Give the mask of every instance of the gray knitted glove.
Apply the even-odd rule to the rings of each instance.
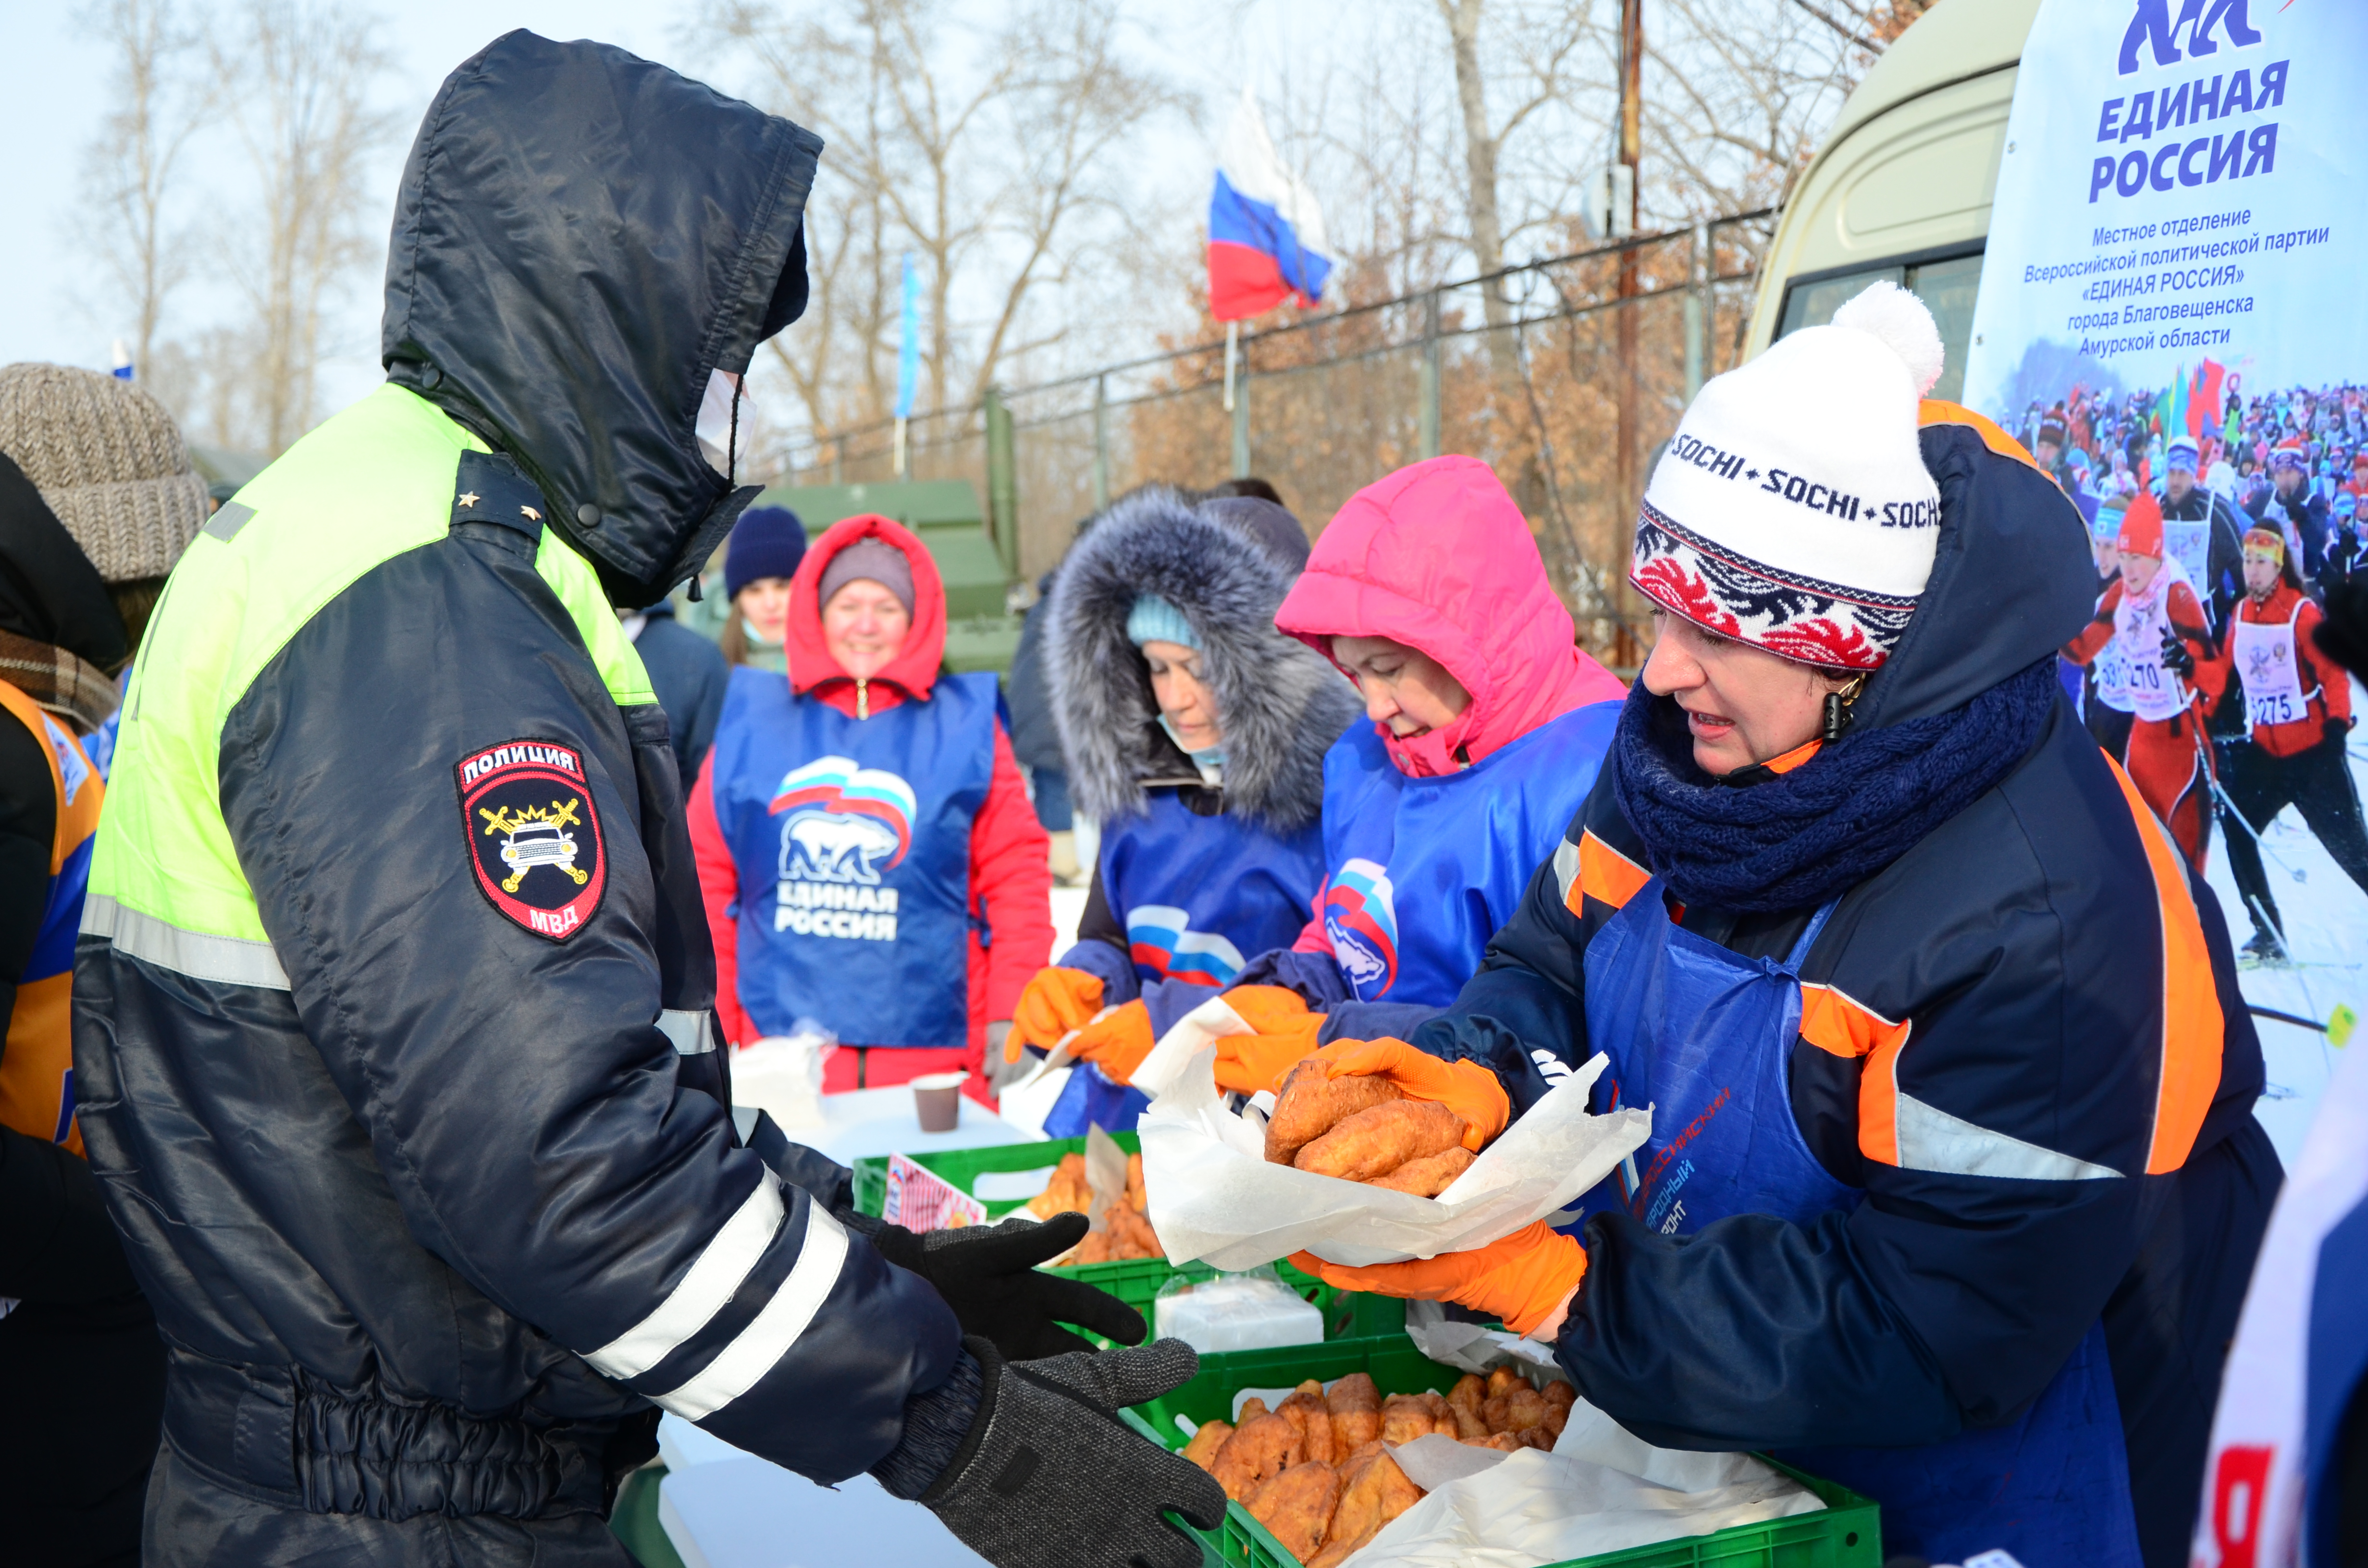
[[[954,1535],[998,1568],[1194,1568],[1202,1562],[1201,1542],[1162,1514],[1172,1510],[1200,1528],[1213,1528],[1225,1514],[1226,1495],[1207,1472],[1124,1427],[1114,1416],[1119,1408],[1164,1395],[1194,1377],[1198,1356],[1181,1340],[1160,1340],[1146,1347],[1069,1354],[1027,1362],[1007,1362],[983,1336],[963,1342],[985,1373],[977,1417],[961,1449],[920,1501],[939,1517]]]

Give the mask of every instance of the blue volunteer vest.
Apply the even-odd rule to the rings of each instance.
[[[1654,1123],[1648,1142],[1581,1200],[1586,1216],[1621,1208],[1660,1233],[1683,1236],[1733,1214],[1769,1214],[1805,1227],[1828,1211],[1855,1210],[1865,1194],[1831,1177],[1806,1145],[1791,1108],[1786,1071],[1803,1016],[1798,970],[1834,907],[1821,908],[1784,960],[1747,959],[1671,922],[1656,877],[1601,927],[1585,949],[1585,998],[1588,1043],[1611,1059],[1591,1092],[1596,1110],[1649,1105]],[[1918,1448],[1799,1449],[1780,1457],[1871,1496],[1881,1505],[1884,1552],[1958,1563],[2001,1548],[2025,1565],[2081,1563],[2082,1568],[2140,1568],[2123,1432],[2101,1324],[2093,1325],[2033,1404],[2010,1422]]]
[[[1328,881],[1320,909],[1338,965],[1357,1000],[1447,1007],[1478,968],[1487,941],[1514,911],[1533,871],[1552,856],[1590,789],[1615,729],[1622,703],[1608,701],[1574,710],[1453,775],[1415,779],[1398,770],[1372,723],[1353,724],[1327,753],[1323,821]]]
[[[815,1018],[846,1043],[869,1046],[960,1047],[968,1040],[967,956],[972,922],[969,872],[973,824],[991,784],[998,698],[993,675],[939,676],[927,701],[908,701],[860,721],[814,698],[795,696],[783,676],[746,666],[734,669],[712,751],[714,812],[737,869],[738,997],[764,1034],[787,1034],[800,1017]]]
[[[1143,986],[1170,980],[1218,987],[1229,985],[1249,958],[1270,949],[1290,947],[1304,926],[1323,878],[1323,838],[1320,820],[1283,835],[1231,812],[1204,817],[1194,812],[1174,788],[1149,790],[1146,812],[1104,824],[1099,868],[1106,902],[1126,927],[1135,978]],[[1097,1124],[1107,1131],[1133,1131],[1149,1101],[1139,1090],[1113,1082],[1089,1062],[1074,1071],[1042,1128],[1049,1137],[1076,1136]]]
[[[1103,826],[1099,865],[1105,899],[1127,929],[1131,955],[1139,982],[1178,980],[1216,986],[1228,985],[1251,956],[1292,944],[1305,925],[1324,875],[1321,821],[1283,835],[1233,812],[1198,816],[1172,788],[1148,793],[1148,811]]]

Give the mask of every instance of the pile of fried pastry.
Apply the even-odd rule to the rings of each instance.
[[[1557,1380],[1540,1391],[1510,1367],[1499,1367],[1486,1378],[1467,1373],[1447,1392],[1382,1395],[1371,1376],[1360,1371],[1341,1377],[1327,1390],[1315,1379],[1301,1383],[1271,1412],[1258,1396],[1243,1402],[1237,1425],[1213,1420],[1201,1426],[1182,1453],[1218,1480],[1229,1498],[1243,1504],[1305,1568],[1335,1568],[1423,1495],[1390,1456],[1389,1448],[1434,1434],[1508,1452],[1527,1447],[1551,1450],[1577,1398],[1572,1384]]]
[[[1406,1098],[1388,1079],[1365,1075],[1328,1076],[1326,1063],[1313,1056],[1294,1065],[1285,1080],[1266,1129],[1265,1159],[1269,1162],[1429,1199],[1445,1190],[1475,1158],[1463,1143],[1468,1125],[1443,1104]]]
[[[1142,1158],[1140,1153],[1128,1154],[1124,1193],[1105,1210],[1103,1230],[1090,1233],[1074,1249],[1053,1262],[1053,1267],[1066,1267],[1096,1263],[1165,1256],[1164,1252],[1147,1219]],[[1025,1206],[1026,1211],[1042,1221],[1065,1211],[1089,1212],[1093,1195],[1082,1153],[1073,1152],[1063,1155],[1046,1189]]]

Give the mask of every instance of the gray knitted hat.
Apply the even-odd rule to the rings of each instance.
[[[208,493],[169,415],[147,391],[101,372],[28,361],[0,368],[0,448],[18,465],[108,584],[165,576],[208,517]]]

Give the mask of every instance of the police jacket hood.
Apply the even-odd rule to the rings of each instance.
[[[822,143],[813,133],[617,48],[585,40],[559,44],[520,29],[501,37],[448,77],[427,113],[405,168],[391,240],[381,356],[392,380],[427,397],[521,463],[542,492],[555,525],[590,556],[616,603],[644,605],[688,577],[722,540],[756,488],[735,489],[702,459],[694,428],[712,370],[745,373],[756,346],[802,313],[807,292],[801,224]]]

